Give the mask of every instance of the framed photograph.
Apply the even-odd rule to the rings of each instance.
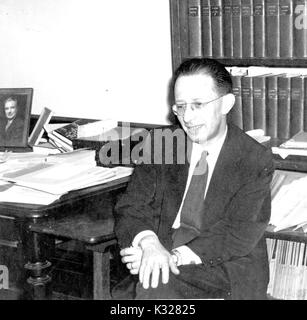
[[[0,149],[20,148],[24,148],[28,147],[28,140],[30,120],[33,92],[33,88],[0,88]]]

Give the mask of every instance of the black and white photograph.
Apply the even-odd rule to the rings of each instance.
[[[26,147],[27,145],[29,131],[30,121],[31,107],[33,91],[31,88],[24,88],[16,89],[12,88],[8,89],[0,89],[0,103],[1,107],[0,122],[0,147]]]
[[[76,301],[100,301],[104,318],[131,316],[135,318],[186,315],[200,318],[211,300],[226,301],[242,300],[265,301],[307,300],[307,0],[31,0],[23,1],[1,0],[0,7],[0,301]]]

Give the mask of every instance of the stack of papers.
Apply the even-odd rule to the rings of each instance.
[[[64,194],[70,191],[100,184],[128,176],[132,174],[133,168],[125,167],[120,167],[108,168],[96,166],[95,155],[95,150],[77,150],[73,152],[46,156],[33,154],[33,158],[25,154],[11,154],[5,163],[0,164],[0,201],[40,204],[49,204],[58,199]]]
[[[272,150],[273,153],[278,154],[283,158],[285,158],[289,155],[294,155],[307,156],[307,132],[301,131],[296,134],[290,139],[285,142],[278,147],[273,147]]]
[[[305,173],[286,171],[276,170],[273,178],[271,190],[272,198],[272,203],[270,224],[275,226],[274,231],[278,231],[292,227],[303,225],[307,223],[307,174]]]

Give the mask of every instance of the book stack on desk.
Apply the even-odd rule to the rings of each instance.
[[[46,125],[45,129],[49,138],[49,142],[55,146],[62,152],[69,152],[73,150],[73,140],[79,138],[84,138],[96,135],[102,134],[112,129],[117,126],[117,121],[112,119],[99,120],[85,119],[79,119],[71,123],[61,124],[56,124]]]
[[[77,150],[72,152],[55,155],[44,156],[42,155],[33,155],[33,158],[24,156],[20,160],[16,156],[6,160],[0,167],[0,201],[42,204],[48,204],[58,199],[64,194],[73,190],[77,190],[104,183],[131,175],[133,169],[120,167],[111,168],[97,167],[95,159],[95,150]]]

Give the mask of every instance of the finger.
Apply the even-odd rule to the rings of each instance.
[[[161,269],[162,273],[162,282],[163,284],[167,284],[169,280],[169,266],[166,264],[164,264]]]
[[[130,272],[130,274],[135,275],[137,275],[139,271],[139,269],[131,269]]]
[[[128,269],[132,269],[132,267],[131,263],[127,263],[126,266]]]
[[[172,273],[176,275],[180,274],[180,272],[178,268],[172,259],[169,261],[169,267]]]
[[[160,269],[160,268],[159,264],[156,263],[153,267],[153,268],[151,276],[151,287],[153,288],[157,288],[159,283]]]
[[[134,262],[140,262],[142,257],[139,255],[126,255],[127,256],[123,256],[121,259],[121,260],[123,263]]]
[[[152,271],[152,266],[147,264],[144,269],[143,277],[142,284],[143,282],[143,287],[144,289],[148,289],[149,287],[149,282]]]
[[[145,264],[143,260],[142,259],[139,271],[139,282],[142,283],[143,283],[143,277],[146,264],[146,262]]]
[[[120,251],[120,253],[122,256],[125,255],[140,255],[142,252],[141,248],[137,247],[127,247],[129,248],[125,248]]]
[[[131,269],[138,269],[139,271],[140,265],[140,261],[134,261],[136,262],[132,262],[131,265]]]

